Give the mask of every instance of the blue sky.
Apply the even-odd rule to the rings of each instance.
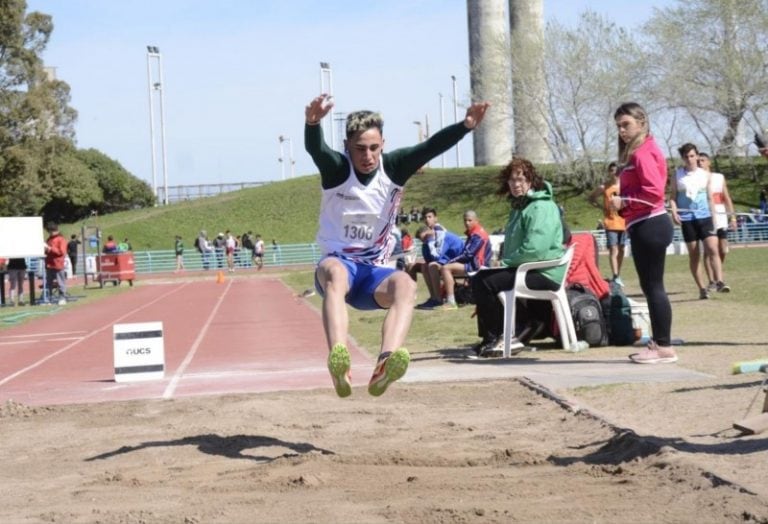
[[[317,172],[303,148],[303,110],[307,102],[320,91],[319,61],[331,63],[336,111],[345,112],[367,108],[384,113],[386,146],[389,150],[417,142],[418,126],[413,122],[429,120],[432,132],[440,127],[440,93],[444,94],[444,124],[453,123],[452,75],[456,76],[459,103],[466,102],[469,90],[466,0],[388,0],[384,2],[293,0],[28,0],[28,9],[53,15],[54,32],[43,58],[72,89],[72,106],[80,113],[76,128],[78,147],[99,149],[148,182],[152,181],[146,45],[158,46],[163,56],[165,124],[169,185],[271,181],[281,179],[278,136],[291,137],[296,177]],[[627,1],[607,0],[544,0],[545,17],[571,26],[585,9],[590,9],[625,27],[634,28],[649,18],[655,8],[670,5],[672,0]],[[471,139],[461,142],[461,165],[471,165]],[[456,166],[456,154],[445,155],[445,167]],[[162,172],[158,164],[158,184],[162,186]]]

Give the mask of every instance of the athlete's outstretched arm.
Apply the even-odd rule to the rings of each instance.
[[[477,102],[467,108],[465,118],[462,122],[450,125],[439,131],[425,141],[414,146],[393,151],[390,157],[393,164],[393,172],[388,174],[397,183],[404,184],[414,172],[433,158],[447,151],[457,143],[469,132],[475,129],[482,121],[490,106],[489,102]]]

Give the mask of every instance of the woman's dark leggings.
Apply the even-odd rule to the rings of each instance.
[[[653,338],[659,346],[669,346],[671,342],[672,311],[669,299],[664,286],[664,276],[666,249],[673,239],[673,228],[671,220],[667,213],[653,217],[632,225],[629,229],[632,255],[639,279],[640,285],[648,303]]]

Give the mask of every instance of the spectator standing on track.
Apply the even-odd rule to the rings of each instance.
[[[52,295],[54,281],[57,282],[59,295],[58,305],[66,305],[67,288],[65,264],[65,260],[67,256],[67,241],[59,231],[58,225],[54,222],[50,222],[45,226],[49,234],[44,247],[45,252],[46,282],[46,289],[48,293],[48,299],[52,301]]]
[[[12,306],[16,305],[20,306],[24,305],[24,282],[27,271],[26,258],[12,258],[7,261],[6,267],[9,279],[9,300],[8,305]]]
[[[214,240],[213,244],[215,255],[216,263],[216,267],[221,270],[224,266],[226,246],[226,240],[224,234],[220,232]]]
[[[211,261],[213,249],[209,242],[206,230],[201,230],[196,240],[196,247],[200,253],[202,261],[202,266],[204,270],[209,270],[211,267]]]
[[[241,256],[240,264],[244,267],[251,267],[253,258],[253,253],[255,249],[253,231],[249,231],[241,235],[241,248],[248,251],[245,256]]]
[[[333,103],[330,96],[323,94],[313,99],[305,108],[305,147],[320,171],[322,195],[317,241],[323,254],[315,273],[316,289],[323,298],[323,322],[329,351],[328,366],[337,394],[343,398],[351,394],[350,371],[350,356],[346,346],[348,333],[348,314],[345,302],[358,309],[388,309],[383,325],[379,358],[368,385],[368,392],[375,397],[383,394],[389,385],[404,375],[410,361],[409,353],[403,346],[412,318],[416,289],[414,281],[404,272],[385,266],[393,247],[390,231],[394,224],[404,185],[417,170],[431,159],[452,147],[481,122],[489,105],[485,103],[474,103],[468,108],[463,121],[447,127],[415,146],[384,153],[383,120],[379,114],[369,111],[356,111],[349,114],[346,123],[345,153],[334,151],[325,143],[320,122],[332,109]]]
[[[183,260],[184,252],[184,246],[182,238],[180,235],[176,235],[174,248],[176,260],[176,267],[175,271],[179,272],[184,270],[184,258]]]
[[[263,263],[264,256],[265,246],[260,234],[256,234],[255,236],[253,254],[253,261],[259,271],[263,268],[264,262]]]
[[[613,197],[620,194],[618,166],[616,162],[611,162],[608,167],[608,175],[605,181],[589,195],[588,200],[594,206],[602,209],[603,213],[602,225],[605,231],[606,243],[609,253],[609,258],[612,275],[612,282],[622,287],[623,285],[620,274],[625,254],[626,234],[625,222],[611,202]]]
[[[234,254],[237,246],[235,239],[231,233],[230,230],[226,230],[225,235],[225,243],[224,243],[228,272],[235,272]]]
[[[82,242],[78,239],[76,234],[72,234],[69,241],[67,245],[67,254],[70,260],[73,275],[77,274],[76,273],[77,262],[79,246]]]

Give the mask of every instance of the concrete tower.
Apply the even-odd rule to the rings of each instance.
[[[471,89],[473,101],[489,101],[492,105],[491,109],[487,112],[482,124],[473,134],[474,161],[476,166],[487,165],[504,165],[510,160],[512,151],[511,78],[511,63],[507,0],[467,0]]]
[[[511,55],[513,75],[513,91],[515,152],[535,163],[551,162],[551,155],[547,145],[548,128],[543,110],[547,94],[544,69],[543,0],[509,0],[509,5],[512,51]]]

